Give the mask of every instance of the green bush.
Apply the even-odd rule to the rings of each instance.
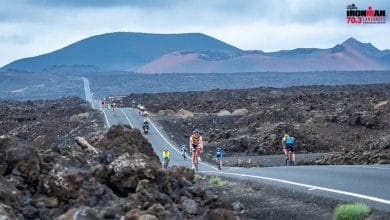
[[[215,186],[220,187],[224,186],[228,183],[227,182],[218,177],[211,177],[209,180],[209,184],[211,184]]]
[[[369,216],[371,211],[369,207],[367,205],[360,203],[357,203],[353,204],[341,204],[337,206],[334,212],[333,219],[334,220],[362,220]]]

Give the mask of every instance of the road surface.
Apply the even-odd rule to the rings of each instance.
[[[363,202],[369,205],[383,210],[390,211],[390,165],[382,165],[340,166],[306,166],[284,167],[252,168],[225,167],[220,171],[217,170],[215,165],[202,162],[199,166],[199,172],[209,175],[222,176],[260,181],[265,184],[269,184],[293,190],[304,191],[311,194],[318,195],[351,202]],[[99,102],[93,99],[89,86],[88,79],[83,77],[86,96],[86,100],[90,102],[93,107],[102,111],[105,118],[107,127],[117,124],[126,124],[132,127],[142,130],[143,118],[138,114],[138,110],[130,108],[119,108],[114,111],[110,109],[103,108]],[[173,145],[166,134],[149,119],[150,123],[150,129],[149,134],[145,136],[152,145],[156,154],[161,156],[163,149],[168,148],[171,153],[171,160],[170,165],[178,165],[191,167],[191,161],[183,159],[179,152],[178,146]]]

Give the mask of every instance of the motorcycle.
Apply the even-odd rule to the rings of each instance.
[[[149,127],[147,126],[143,126],[143,128],[144,134],[148,134],[149,130]]]

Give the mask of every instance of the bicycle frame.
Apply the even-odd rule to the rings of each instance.
[[[192,161],[195,167],[195,170],[198,171],[198,162],[199,164],[198,158],[200,154],[200,148],[198,147],[194,150],[193,148],[192,152],[193,150],[192,155]]]

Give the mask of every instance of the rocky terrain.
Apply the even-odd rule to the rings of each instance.
[[[26,102],[6,101],[0,102],[0,219],[127,219],[237,219],[236,213],[229,210],[230,206],[220,201],[215,194],[195,184],[193,171],[182,167],[173,167],[167,171],[162,168],[158,157],[138,130],[122,126],[114,126],[107,131],[103,130],[103,121],[100,113],[90,109],[84,101],[78,98],[65,98],[59,100]]]
[[[301,153],[331,153],[321,159],[303,162],[307,164],[359,164],[390,163],[390,84],[376,84],[374,85],[316,86],[281,88],[263,88],[236,90],[213,90],[205,92],[164,93],[152,94],[131,94],[123,100],[126,105],[130,105],[133,100],[146,106],[147,110],[155,114],[154,118],[177,143],[187,143],[187,137],[193,129],[198,128],[203,132],[206,143],[206,155],[211,157],[216,146],[222,146],[225,150],[225,156],[281,154],[281,137],[286,132],[296,138],[297,151]]]

